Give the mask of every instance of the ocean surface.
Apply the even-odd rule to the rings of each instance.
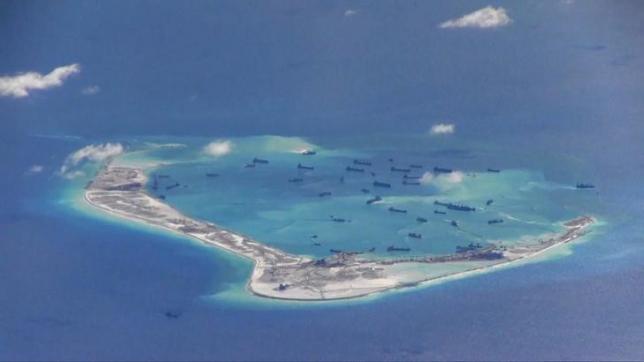
[[[0,5],[0,76],[32,70],[44,73],[62,65],[79,63],[82,71],[57,88],[35,91],[26,98],[0,97],[0,360],[644,360],[644,186],[644,52],[642,46],[644,8],[641,1],[409,2],[198,2],[132,1],[114,6],[92,1],[3,1]],[[119,142],[134,152],[117,160],[132,163],[167,161],[150,172],[169,175],[160,188],[169,203],[191,216],[206,219],[294,253],[325,257],[331,248],[362,250],[374,247],[378,258],[389,245],[407,246],[419,255],[447,253],[466,243],[496,240],[521,243],[521,237],[557,231],[560,222],[585,213],[600,220],[587,237],[536,261],[456,280],[356,300],[325,303],[278,302],[253,297],[244,289],[252,263],[195,241],[100,213],[83,204],[82,189],[100,164],[83,165],[86,176],[68,180],[58,173],[67,156],[86,145]],[[498,29],[440,29],[437,24],[488,5],[505,7],[514,22]],[[425,172],[436,165],[463,171],[459,180],[435,179],[426,186],[405,186],[390,171],[389,157],[398,167],[420,162]],[[376,175],[396,185],[382,192],[383,203],[366,206],[362,188],[369,187],[372,176],[347,174],[343,169],[355,158],[373,160]],[[481,209],[469,214],[433,214],[433,200],[463,202]],[[209,141],[228,140],[234,144],[229,154],[215,159],[200,152]],[[456,124],[454,134],[431,137],[428,128],[441,121]],[[242,166],[256,156],[272,162],[251,170]],[[574,190],[577,181],[595,184],[595,190]],[[319,153],[304,157],[292,151],[310,147]],[[407,216],[387,212],[390,205],[409,210]],[[316,167],[312,172],[297,172],[297,162]],[[350,219],[351,223],[330,223],[330,215]],[[94,95],[82,91],[93,84],[101,89]],[[408,232],[423,233],[422,241],[406,237]],[[504,224],[488,226],[491,218],[504,218]],[[427,216],[428,224],[415,223],[415,216]],[[183,186],[166,191],[172,179]],[[183,143],[186,147],[158,147],[168,143]],[[456,216],[462,231],[448,224]],[[296,176],[304,179],[300,185],[287,182]],[[487,168],[502,169],[500,174],[486,173]],[[317,196],[328,190],[330,199]]]

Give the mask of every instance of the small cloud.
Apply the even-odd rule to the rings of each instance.
[[[459,18],[446,21],[439,25],[440,28],[493,28],[505,26],[510,24],[512,20],[508,15],[505,9],[501,7],[495,8],[491,6],[486,7],[465,15]]]
[[[89,86],[83,89],[81,92],[84,95],[94,95],[100,92],[101,88],[97,85],[91,85],[93,86]]]
[[[464,179],[465,175],[463,172],[459,171],[454,171],[452,172],[447,174],[443,174],[441,175],[441,179],[448,183],[452,184],[461,183]]]
[[[358,10],[351,9],[347,9],[344,13],[345,18],[346,17],[350,17],[354,16],[358,14]]]
[[[82,171],[75,170],[76,167],[88,162],[99,162],[121,154],[124,152],[124,147],[119,143],[104,143],[106,144],[90,145],[86,146],[74,152],[67,156],[60,169],[59,174],[67,178],[74,178],[83,175]]]
[[[41,165],[32,165],[27,171],[26,173],[30,175],[41,173],[44,169],[45,168]]]
[[[425,172],[420,179],[420,183],[424,185],[430,185],[434,178],[434,175],[430,172]]]
[[[28,96],[30,90],[41,90],[61,86],[64,80],[72,75],[80,72],[80,64],[72,64],[56,68],[49,73],[45,75],[35,72],[22,73],[12,76],[0,76],[0,96],[10,96],[16,98],[20,98]]]
[[[228,140],[217,140],[210,143],[203,148],[203,152],[208,155],[215,157],[220,157],[230,153],[233,147],[233,143]]]
[[[430,134],[432,135],[436,135],[453,134],[455,131],[455,125],[450,123],[439,123],[433,125],[430,130]]]

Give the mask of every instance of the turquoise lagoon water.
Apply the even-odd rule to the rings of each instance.
[[[409,137],[397,141],[407,143],[407,149],[401,151],[395,144],[381,144],[379,149],[351,148],[352,144],[327,146],[299,138],[262,136],[232,139],[232,152],[220,157],[209,157],[201,149],[209,141],[204,139],[167,139],[167,147],[150,146],[150,142],[132,142],[130,147],[136,151],[117,159],[116,163],[151,166],[147,171],[150,176],[159,175],[157,191],[150,189],[152,182],[148,184],[149,192],[166,198],[167,202],[193,217],[211,221],[292,253],[322,257],[330,254],[329,249],[364,251],[374,247],[376,256],[392,256],[385,249],[391,245],[411,248],[411,255],[445,254],[453,252],[458,245],[493,242],[516,243],[561,230],[561,222],[581,215],[594,213],[593,205],[598,202],[596,192],[576,190],[573,181],[565,183],[548,180],[541,171],[524,168],[503,169],[501,173],[487,173],[487,167],[498,167],[482,160],[472,161],[471,157],[482,152],[475,148],[445,151],[427,139]],[[408,168],[410,164],[423,165],[421,169],[412,168],[410,175],[427,178],[421,185],[403,185],[403,173],[391,171],[391,167]],[[433,204],[435,200],[467,204],[477,208],[476,212],[451,211]],[[362,166],[366,172],[346,172],[345,167],[353,164],[354,159],[368,160],[373,166]],[[435,166],[455,168],[452,175],[434,175],[431,169]],[[250,168],[243,167],[255,157],[268,159],[271,163]],[[374,180],[391,183],[392,189],[373,187]],[[370,206],[365,203],[376,194],[384,199]],[[316,150],[316,155],[306,156],[299,153],[304,149]],[[388,207],[407,210],[406,214],[389,212]],[[503,224],[488,225],[490,219],[503,219]],[[298,169],[298,164],[314,167],[314,171]],[[420,233],[423,239],[409,238],[408,233]],[[427,218],[428,223],[418,223],[417,217]],[[334,222],[331,217],[346,219],[343,223]],[[294,178],[302,178],[302,183],[288,182]],[[205,173],[217,173],[219,177],[207,177]],[[331,196],[319,197],[322,192],[330,192]],[[449,223],[454,220],[459,224],[458,229]],[[181,187],[166,189],[178,182]],[[409,254],[393,253],[396,257]],[[435,214],[434,209],[447,214]]]

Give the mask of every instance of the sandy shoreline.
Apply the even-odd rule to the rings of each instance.
[[[432,283],[486,272],[537,256],[584,235],[586,227],[595,222],[592,218],[585,216],[567,222],[565,231],[547,240],[539,240],[533,245],[518,247],[498,247],[438,257],[426,257],[403,261],[371,260],[343,253],[317,260],[290,254],[276,248],[267,246],[241,234],[224,229],[212,223],[190,218],[163,202],[149,195],[144,189],[147,178],[141,169],[125,167],[111,167],[107,164],[85,190],[84,199],[91,206],[115,216],[157,227],[196,239],[206,244],[215,246],[237,255],[253,260],[254,264],[252,273],[246,288],[255,295],[267,298],[300,301],[316,301],[358,298],[387,291]],[[439,266],[452,266],[468,265],[463,270],[442,272]],[[422,270],[411,273],[404,269],[409,266]]]

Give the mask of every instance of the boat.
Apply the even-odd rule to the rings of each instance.
[[[411,181],[403,180],[402,184],[405,185],[421,185],[421,183],[417,181]]]
[[[269,162],[270,161],[263,159],[255,158],[251,161],[255,164],[268,164]]]
[[[331,219],[333,222],[342,223],[348,222],[348,220],[344,218],[333,217],[332,215]]]
[[[343,251],[339,249],[330,249],[328,250],[332,253],[342,253]]]
[[[422,239],[422,235],[419,233],[410,232],[409,234],[408,232],[408,237],[418,239]]]
[[[360,168],[353,167],[351,166],[347,166],[345,170],[348,172],[359,172],[361,173],[365,171],[364,169]]]
[[[457,228],[459,227],[458,223],[454,220],[453,219],[450,223],[450,225]]]
[[[373,204],[374,203],[382,200],[383,199],[379,196],[376,196],[366,201],[366,204],[369,205]]]
[[[434,210],[434,214],[440,214],[445,215],[446,213],[447,212],[436,210]]]
[[[417,216],[416,221],[422,223],[427,223],[428,221],[428,219],[422,217],[418,217]]]
[[[309,156],[313,155],[316,155],[316,151],[310,150],[304,150],[304,151],[300,153],[303,155]]]
[[[447,209],[459,211],[469,211],[467,212],[473,211],[477,210],[473,207],[472,207],[460,204],[456,204],[449,202],[447,203],[438,201],[434,201],[434,204],[437,205],[446,207]]]
[[[488,168],[487,171],[491,173],[499,173],[502,172],[498,169]]]
[[[322,192],[317,195],[320,197],[325,197],[330,196],[333,194],[330,192]]]
[[[253,163],[249,163],[245,164],[244,168],[255,168],[256,165]]]
[[[311,234],[311,238],[315,239],[319,237],[318,236],[317,234],[313,234],[312,236]]]
[[[462,253],[470,251],[474,251],[482,248],[482,246],[478,243],[471,243],[466,246],[457,246],[456,248],[456,252],[458,253]]]
[[[361,191],[362,193],[369,194],[370,192],[371,191],[365,188],[362,188]]]
[[[374,247],[369,248],[367,251],[370,252],[375,252],[376,248]]]
[[[421,176],[413,176],[406,174],[402,177],[405,179],[410,180],[417,180],[421,179]]]
[[[163,174],[159,174],[158,177],[159,178],[170,178],[170,176],[168,175]]]
[[[374,181],[373,184],[373,186],[377,187],[390,188],[391,188],[391,184],[389,183],[382,182],[378,181]]]
[[[314,242],[313,245],[316,246],[321,246],[321,243],[317,242]]]
[[[502,223],[505,221],[502,219],[491,219],[493,220],[489,220],[488,223],[489,225]]]
[[[490,199],[486,201],[486,206],[490,206],[494,201],[495,200]]]
[[[387,249],[388,252],[393,252],[398,251],[405,252],[409,252],[411,249],[407,247],[396,247],[392,245],[393,246],[389,246]]]
[[[453,171],[454,170],[446,168],[438,167],[434,167],[433,170],[436,173],[452,173]]]
[[[577,183],[576,186],[577,189],[594,189],[595,187],[594,185],[586,183]]]
[[[166,196],[162,194],[158,196],[160,198],[158,199],[165,200],[166,198]]]
[[[217,177],[220,175],[216,173],[206,173],[206,176],[209,177]]]
[[[372,164],[372,163],[368,161],[359,160],[355,159],[357,160],[353,160],[353,164],[358,165],[367,166],[371,166]]]
[[[301,164],[302,163],[298,163],[297,167],[298,169],[307,170],[314,170],[314,167],[310,166],[306,166]]]
[[[166,186],[166,190],[170,190],[180,186],[180,183],[176,182],[178,183],[176,183],[172,185]]]
[[[288,182],[293,183],[299,183],[303,182],[303,178],[290,178],[288,181]]]
[[[408,166],[411,168],[419,169],[423,168],[423,166],[418,164],[412,164]]]
[[[400,172],[407,173],[411,171],[412,170],[404,168],[400,168],[393,166],[389,169],[393,172]]]
[[[389,206],[388,211],[398,213],[407,213],[407,210],[395,208],[396,207],[390,207]]]

